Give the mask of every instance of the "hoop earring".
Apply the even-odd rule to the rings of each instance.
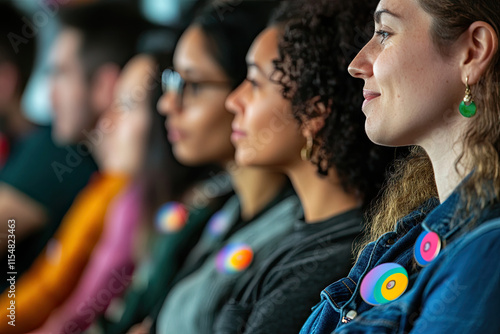
[[[301,153],[301,157],[303,161],[310,161],[312,156],[313,142],[313,138],[312,136],[308,136],[306,146],[302,148]]]
[[[472,117],[476,114],[477,110],[477,106],[473,100],[471,91],[468,82],[468,76],[466,79],[466,87],[465,96],[459,107],[459,110],[462,115],[467,118],[471,118]]]

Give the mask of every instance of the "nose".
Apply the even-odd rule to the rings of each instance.
[[[181,109],[181,107],[178,101],[178,94],[177,94],[173,92],[165,92],[160,98],[157,104],[157,109],[160,114],[164,116],[166,116],[174,114],[179,113]]]
[[[348,68],[348,73],[355,78],[364,79],[371,77],[373,74],[373,63],[372,63],[369,51],[370,46],[370,42],[361,50],[350,64]]]
[[[245,81],[232,92],[227,98],[225,102],[225,106],[226,108],[229,112],[234,114],[243,113],[244,109],[244,105],[243,94],[245,87],[246,81]]]

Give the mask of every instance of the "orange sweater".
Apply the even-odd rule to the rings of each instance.
[[[8,288],[0,297],[0,326],[0,333],[26,333],[39,327],[48,317],[53,310],[66,299],[75,286],[84,268],[101,233],[106,212],[108,206],[115,196],[127,185],[129,178],[123,175],[98,175],[82,190],[65,216],[57,232],[33,264],[31,268],[18,279],[15,286],[15,298],[10,293]],[[9,308],[13,299],[15,303],[15,327],[8,324],[11,320]]]

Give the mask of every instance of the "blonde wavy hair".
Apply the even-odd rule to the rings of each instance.
[[[500,196],[500,166],[499,162],[500,140],[500,59],[498,49],[488,68],[478,83],[471,89],[479,112],[472,120],[464,138],[463,151],[455,163],[456,168],[465,155],[473,163],[474,173],[465,181],[460,189],[460,205],[452,220],[452,225],[465,217],[472,217],[472,224],[476,223],[485,208],[490,207]],[[369,215],[369,227],[367,236],[357,248],[359,252],[370,242],[374,241],[387,232],[394,230],[397,221],[417,208],[429,199],[438,195],[432,165],[430,159],[422,148],[414,147],[408,157],[395,163],[394,171],[389,177],[380,200]],[[483,21],[493,26],[498,39],[500,22],[500,2],[496,0],[417,0],[422,8],[433,17],[433,25],[431,31],[431,37],[442,56],[446,57],[450,46],[476,21]]]

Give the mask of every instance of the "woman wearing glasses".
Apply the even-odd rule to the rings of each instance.
[[[176,47],[173,61],[175,70],[169,69],[163,73],[164,93],[158,104],[159,112],[167,117],[166,125],[175,156],[183,164],[192,165],[212,163],[222,166],[229,172],[236,193],[207,224],[197,243],[187,257],[180,271],[173,280],[164,281],[163,285],[169,292],[158,317],[158,326],[152,325],[161,333],[211,333],[213,320],[221,305],[237,283],[264,259],[276,240],[290,232],[298,201],[285,176],[274,171],[263,169],[238,168],[233,165],[234,149],[230,139],[232,132],[231,124],[233,117],[224,106],[226,97],[246,77],[245,55],[253,39],[265,26],[272,3],[268,1],[242,1],[230,8],[220,8],[231,3],[215,3],[207,7],[182,35]],[[155,320],[162,303],[149,316]]]
[[[500,191],[500,85],[500,59],[498,40],[500,32],[500,3],[496,0],[417,0],[381,0],[375,12],[375,34],[349,66],[352,76],[365,80],[363,112],[366,116],[365,130],[372,141],[387,146],[415,145],[412,154],[398,165],[376,214],[373,218],[369,242],[360,254],[348,277],[332,284],[323,291],[321,301],[303,328],[302,333],[381,333],[500,333],[500,267],[497,262],[500,249],[499,195]]]

